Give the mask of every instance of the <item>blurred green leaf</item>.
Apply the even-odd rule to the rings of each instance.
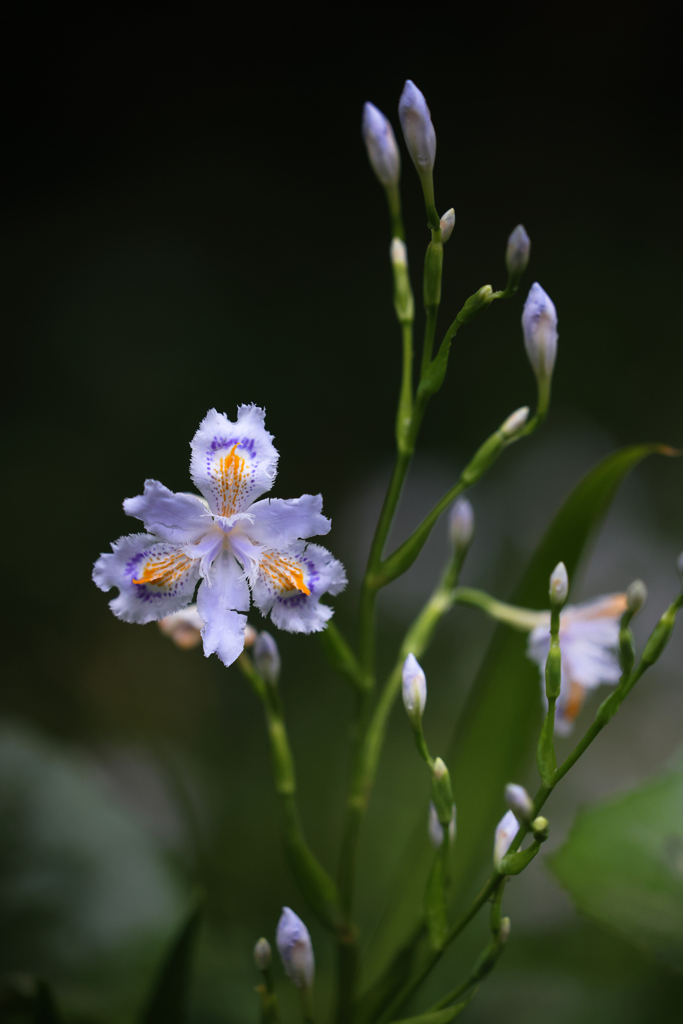
[[[565,844],[546,860],[558,881],[569,891],[579,910],[671,968],[683,973],[683,765],[682,761],[675,770],[617,799],[600,803],[580,813]]]
[[[468,1002],[462,1002],[449,1008],[403,1019],[399,1021],[395,1021],[394,1024],[448,1024],[459,1016],[466,1007]]]
[[[147,988],[163,942],[181,910],[179,891],[153,840],[106,792],[88,761],[70,756],[26,729],[5,725],[0,730],[0,911],[4,923],[0,937],[0,960],[5,970],[43,976],[54,986],[65,1012],[101,1018],[108,1022],[130,1021]]]
[[[160,969],[145,1010],[140,1018],[141,1024],[183,1024],[186,1020],[190,974],[197,936],[202,915],[202,904],[197,904],[183,922],[179,931],[169,949]]]
[[[526,636],[502,625],[498,627],[474,684],[445,759],[450,772],[459,821],[457,851],[453,865],[453,888],[461,902],[464,893],[491,862],[494,827],[505,809],[503,799],[504,784],[523,778],[532,758],[541,721],[541,704],[537,669],[525,656]],[[541,541],[511,599],[513,603],[532,608],[548,608],[548,580],[553,569],[560,560],[565,561],[571,584],[586,546],[604,518],[623,479],[642,459],[654,453],[676,455],[675,450],[654,444],[628,446],[604,458],[580,482],[565,501]],[[429,852],[421,819],[406,850],[405,865],[399,884],[401,899],[394,899],[378,933],[378,948],[392,947],[416,925],[421,910],[420,891],[425,884]]]

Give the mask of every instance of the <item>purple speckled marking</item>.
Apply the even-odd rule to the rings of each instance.
[[[254,439],[247,437],[242,438],[238,437],[226,438],[214,437],[210,447],[212,452],[231,447],[238,443],[253,459],[256,455],[256,449]]]
[[[126,563],[125,570],[126,574],[132,578],[136,573],[136,569],[142,560],[149,557],[149,548],[135,555]]]

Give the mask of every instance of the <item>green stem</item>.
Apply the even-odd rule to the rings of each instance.
[[[481,590],[474,588],[458,586],[454,591],[453,598],[454,602],[480,608],[492,618],[522,632],[528,632],[543,622],[547,620],[547,613],[540,612],[516,606],[497,600]]]
[[[393,999],[382,1015],[377,1019],[377,1024],[387,1024],[394,1019],[395,1015],[403,1006],[440,959],[447,946],[460,934],[490,897],[500,883],[501,877],[498,873],[494,871],[470,906],[448,931],[442,948],[438,950],[433,949],[429,951],[419,968]]]

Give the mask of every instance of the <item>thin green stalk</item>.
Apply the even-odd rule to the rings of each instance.
[[[448,931],[442,948],[438,950],[431,949],[415,973],[397,994],[383,1013],[377,1020],[377,1024],[387,1024],[394,1019],[395,1015],[405,1004],[436,964],[449,944],[460,934],[490,897],[500,882],[501,876],[495,871],[489,878],[480,892],[469,907]]]

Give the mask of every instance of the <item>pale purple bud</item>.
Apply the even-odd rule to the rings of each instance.
[[[410,717],[421,718],[426,704],[427,695],[426,678],[424,672],[413,654],[409,653],[404,662],[402,674],[402,693],[404,706]]]
[[[442,243],[447,242],[451,235],[455,224],[455,210],[452,208],[441,217],[440,221],[441,239]]]
[[[508,417],[501,426],[500,430],[505,438],[510,438],[516,435],[526,423],[528,419],[530,411],[529,406],[524,406],[519,408]]]
[[[455,501],[450,510],[448,527],[450,540],[456,552],[460,554],[469,548],[474,534],[475,524],[474,512],[471,504],[467,498],[461,497]]]
[[[645,584],[642,580],[635,580],[628,586],[626,594],[628,611],[633,615],[637,614],[645,604],[647,600],[648,594],[647,588]]]
[[[259,971],[266,971],[270,968],[272,957],[271,947],[268,941],[262,937],[257,942],[254,947],[253,953],[255,965]]]
[[[431,844],[437,849],[442,845],[444,832],[434,803],[430,800],[428,820],[428,833]],[[456,804],[453,805],[452,813],[449,825],[449,840],[451,844],[455,842],[456,836],[456,823],[457,819]]]
[[[522,324],[525,347],[534,372],[537,378],[545,380],[551,377],[556,359],[558,335],[557,327],[558,321],[555,307],[551,299],[538,283],[533,283],[525,303],[522,316]]]
[[[313,984],[315,969],[314,955],[309,933],[303,921],[288,907],[284,907],[276,931],[276,941],[286,974],[298,988],[310,988]]]
[[[499,823],[495,832],[493,861],[496,868],[499,868],[503,858],[507,853],[511,844],[519,829],[519,824],[512,810],[508,810]]]
[[[277,685],[281,669],[281,662],[278,648],[276,642],[268,632],[264,631],[258,634],[253,647],[253,656],[255,668],[264,680],[272,686]]]
[[[505,944],[509,938],[511,927],[511,922],[509,917],[505,917],[500,920],[498,935],[498,940],[501,944]]]
[[[552,573],[550,579],[549,593],[551,605],[557,607],[562,607],[567,600],[569,583],[567,569],[563,562],[559,562]]]
[[[404,136],[410,155],[423,183],[423,187],[428,195],[429,201],[433,203],[432,171],[434,166],[436,150],[436,137],[429,110],[423,95],[409,79],[405,84],[399,103],[399,115]]]
[[[514,814],[518,821],[528,824],[533,813],[533,803],[527,791],[522,786],[512,783],[505,786],[505,801]]]
[[[400,172],[400,154],[393,130],[390,123],[384,114],[372,103],[366,102],[363,109],[362,128],[362,133],[370,163],[378,179],[385,187],[394,186],[398,183]]]
[[[513,284],[517,283],[523,274],[529,262],[530,248],[530,240],[523,225],[519,224],[509,236],[506,251],[506,266]]]

